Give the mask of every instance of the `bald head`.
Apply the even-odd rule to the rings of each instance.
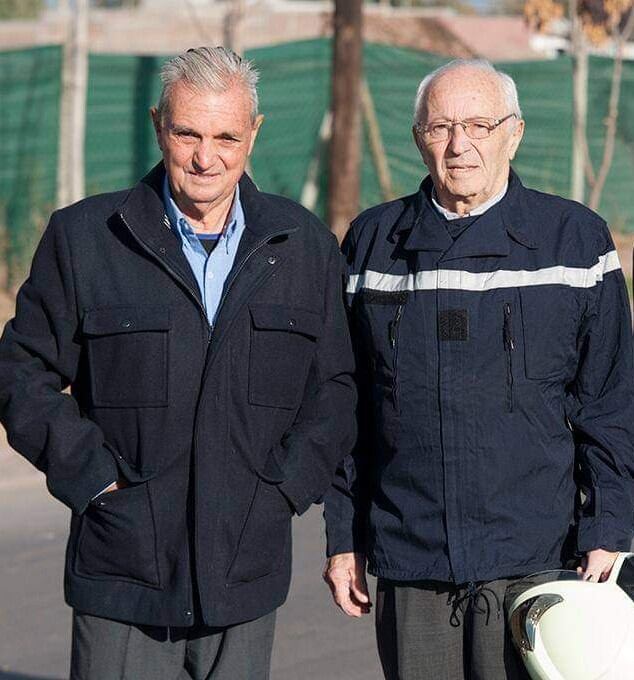
[[[426,76],[419,84],[414,105],[414,123],[424,123],[427,119],[427,102],[431,93],[439,86],[445,89],[458,87],[467,80],[474,79],[487,97],[495,99],[499,109],[514,114],[518,120],[523,116],[519,105],[516,85],[510,76],[494,68],[489,61],[478,59],[457,59],[435,70]]]

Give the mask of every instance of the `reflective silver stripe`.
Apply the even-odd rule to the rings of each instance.
[[[579,268],[556,266],[531,271],[521,270],[500,270],[476,273],[459,270],[449,270],[443,269],[417,272],[413,274],[398,275],[382,273],[369,270],[357,275],[350,275],[346,293],[353,294],[364,288],[389,292],[427,290],[449,290],[482,291],[505,288],[558,284],[578,288],[592,288],[609,272],[620,269],[620,263],[617,252],[613,250],[599,257],[598,263],[589,268]]]

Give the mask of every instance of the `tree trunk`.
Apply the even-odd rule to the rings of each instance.
[[[85,170],[84,155],[88,66],[88,0],[75,0],[75,7],[71,16],[64,48],[62,72],[62,85],[60,111],[60,127],[58,155],[57,202],[60,207],[80,200],[85,194]]]
[[[328,194],[329,198],[328,220],[332,230],[341,241],[350,222],[358,212],[360,192],[361,120],[360,94],[362,67],[362,0],[336,0],[334,20],[334,48],[332,72],[332,105],[333,119],[330,149]]]
[[[244,15],[244,0],[231,0],[230,5],[224,19],[224,45],[232,50],[237,54],[241,55],[243,51],[242,34],[242,23]]]
[[[601,165],[596,175],[596,179],[593,183],[590,199],[588,205],[593,210],[597,210],[601,199],[601,195],[613,160],[617,128],[620,93],[622,78],[623,56],[624,48],[634,29],[634,9],[631,9],[624,31],[616,39],[616,51],[613,68],[608,114],[605,123],[606,127],[602,160]]]
[[[571,33],[570,38],[573,69],[573,131],[571,169],[571,184],[570,195],[573,200],[583,202],[585,193],[586,147],[587,107],[588,93],[588,53],[578,13],[577,0],[570,0],[569,7],[569,13],[571,24]]]

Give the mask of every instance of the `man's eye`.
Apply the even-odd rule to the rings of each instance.
[[[487,121],[471,121],[466,124],[473,130],[479,132],[485,131],[489,131],[490,127]]]
[[[196,139],[196,135],[193,132],[189,131],[177,131],[173,134],[180,140],[185,141],[192,141]]]
[[[438,136],[445,136],[449,130],[451,126],[446,123],[438,123],[430,126],[429,129],[430,134],[435,137]]]

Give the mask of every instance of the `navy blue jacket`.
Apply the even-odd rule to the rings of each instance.
[[[430,201],[431,180],[427,177],[418,193],[365,211],[353,224],[344,245],[350,268],[348,291],[353,338],[358,360],[359,438],[356,453],[342,467],[326,504],[329,555],[354,550],[368,553],[370,573],[395,580],[432,579],[457,583],[495,579],[560,566],[567,553],[598,548],[629,550],[633,519],[634,415],[631,330],[628,298],[616,252],[604,221],[580,204],[524,188],[512,172],[507,194],[454,241]]]
[[[239,183],[246,224],[213,329],[209,325],[194,276],[163,211],[161,164],[132,190],[90,198],[54,214],[37,250],[30,275],[18,296],[16,317],[6,325],[0,345],[0,413],[11,444],[45,474],[50,492],[72,510],[65,579],[66,600],[72,607],[98,616],[142,624],[188,626],[198,619],[215,627],[260,617],[282,603],[288,591],[291,564],[291,515],[303,513],[329,486],[339,461],[350,450],[354,437],[353,359],[342,294],[343,267],[336,239],[313,215],[291,201],[259,192],[246,175]],[[121,474],[131,486],[91,499]]]

